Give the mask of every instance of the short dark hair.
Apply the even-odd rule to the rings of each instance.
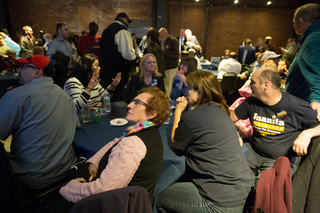
[[[146,113],[150,114],[154,112],[157,112],[157,116],[154,118],[150,120],[150,121],[154,122],[157,127],[160,128],[170,115],[170,109],[169,111],[170,106],[170,102],[168,97],[157,87],[151,87],[147,88],[144,88],[139,91],[139,94],[143,93],[147,93],[153,96],[147,100]]]
[[[311,23],[311,24],[320,19],[320,5],[315,3],[309,3],[311,4],[306,4],[296,9],[296,19],[298,19],[300,18],[307,22]]]
[[[155,28],[151,27],[150,27],[147,33],[147,39],[150,35],[151,36],[151,40],[152,42],[156,42],[156,44],[159,40],[159,33]]]
[[[90,27],[91,26],[98,25],[97,22],[93,21],[89,23],[89,29]]]
[[[269,45],[270,41],[270,39],[265,39],[264,42],[265,44]]]
[[[64,25],[68,25],[65,23],[58,23],[56,27],[56,31],[58,34],[58,30],[62,28],[63,26]]]
[[[33,50],[33,55],[43,55],[44,54],[44,50],[42,46],[35,46]]]
[[[262,71],[259,77],[260,83],[261,84],[267,80],[271,82],[273,85],[275,90],[276,89],[280,89],[281,85],[281,79],[280,75],[275,68],[269,67],[268,68]]]

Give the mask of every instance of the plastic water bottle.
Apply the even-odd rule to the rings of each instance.
[[[106,91],[106,92],[103,99],[103,107],[101,111],[101,115],[105,115],[108,111],[109,113],[111,109],[110,97],[109,93]]]

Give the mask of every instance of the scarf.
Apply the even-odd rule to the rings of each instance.
[[[155,126],[155,123],[150,121],[145,121],[141,123],[140,123],[127,127],[124,131],[124,135],[127,136],[131,135],[132,134],[140,131],[150,127]]]

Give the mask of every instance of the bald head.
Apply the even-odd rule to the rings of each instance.
[[[229,53],[229,58],[231,58],[236,59],[237,57],[237,56],[236,52],[233,52]]]
[[[271,82],[274,89],[280,89],[281,83],[281,79],[279,74],[275,68],[273,67],[261,67],[254,72],[252,78],[255,74],[255,78],[259,78],[259,81],[260,85],[267,81]]]

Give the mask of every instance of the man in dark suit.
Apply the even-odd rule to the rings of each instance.
[[[245,64],[249,65],[255,61],[255,47],[251,46],[251,41],[250,39],[246,39],[245,41],[245,45],[243,45],[239,46],[238,55],[238,59],[237,59],[241,64]]]

